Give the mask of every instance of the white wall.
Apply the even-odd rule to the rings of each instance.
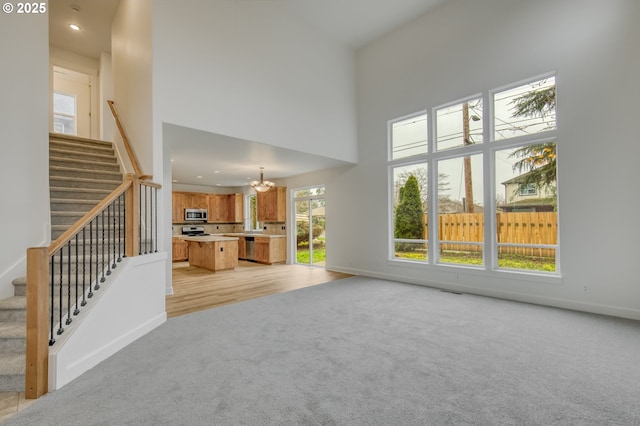
[[[100,85],[100,92],[99,96],[100,104],[100,139],[108,141],[115,141],[116,133],[117,131],[113,115],[106,101],[113,99],[113,84],[112,65],[111,54],[102,51],[100,59],[99,79]]]
[[[640,319],[640,290],[637,261],[640,256],[640,226],[636,223],[640,204],[637,195],[637,162],[640,157],[637,124],[637,101],[640,97],[640,57],[638,53],[640,2],[632,0],[545,0],[522,2],[507,0],[450,0],[430,13],[357,51],[359,164],[343,172],[336,185],[341,193],[329,195],[327,218],[334,226],[327,238],[336,243],[327,255],[330,268],[477,293]],[[466,272],[461,268],[399,266],[388,263],[388,225],[386,148],[388,120],[550,71],[557,71],[560,235],[562,280],[517,279],[506,273]],[[338,215],[339,220],[331,219],[329,213]]]
[[[171,218],[170,192],[171,184],[169,150],[162,137],[162,123],[168,123],[209,132],[325,156],[350,162],[357,161],[355,114],[355,67],[353,53],[347,48],[329,40],[293,15],[278,2],[245,2],[221,0],[190,0],[179,2],[168,0],[155,0],[153,4],[153,79],[155,154],[155,177],[162,170],[163,217]],[[171,247],[171,234],[167,231],[162,238],[164,247]],[[169,279],[166,285],[168,294],[173,293]],[[171,263],[167,266],[167,277],[171,276]]]
[[[112,24],[112,55],[113,99],[124,128],[134,151],[143,174],[154,174],[154,165],[153,160],[154,150],[153,145],[152,106],[152,45],[151,22],[152,12],[150,0],[122,0]],[[115,139],[120,140],[119,134]]]
[[[160,0],[153,3],[154,59],[154,95],[160,120],[205,131],[297,150],[352,162],[356,160],[354,63],[352,53],[346,48],[330,41],[294,16],[278,2],[248,2],[217,0],[190,0],[184,1]]]
[[[2,151],[0,158],[0,197],[2,204],[0,211],[0,234],[2,238],[0,245],[0,298],[13,296],[12,280],[25,274],[25,256],[28,247],[48,244],[50,239],[48,163],[49,69],[48,27],[47,15],[24,15],[1,13],[0,18],[0,55],[2,62],[0,69],[0,91],[2,99],[0,103],[0,136]]]
[[[112,273],[108,281],[97,290],[87,306],[82,312],[82,320],[65,327],[65,333],[56,337],[57,341],[49,350],[49,392],[58,389],[126,346],[149,332],[166,321],[164,288],[155,284],[165,282],[163,265],[166,260],[166,252],[146,255],[126,258]]]

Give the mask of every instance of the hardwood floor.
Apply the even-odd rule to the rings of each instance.
[[[351,276],[343,273],[327,271],[321,268],[285,264],[263,265],[246,261],[239,261],[238,267],[234,270],[228,270],[215,272],[189,266],[188,262],[177,262],[173,264],[173,286],[174,294],[166,297],[166,310],[169,318],[193,312],[273,294],[285,292]]]

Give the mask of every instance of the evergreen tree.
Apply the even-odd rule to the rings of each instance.
[[[545,186],[550,187],[556,184],[556,145],[554,141],[541,144],[528,145],[515,150],[511,156],[519,159],[513,164],[513,169],[519,173],[530,172],[525,177],[525,183],[534,183],[539,186]],[[524,117],[539,117],[544,119],[548,116],[552,116],[555,123],[556,99],[556,86],[529,92],[513,100],[514,107],[513,118]]]
[[[394,227],[394,237],[405,239],[424,239],[423,207],[421,199],[420,190],[417,179],[414,175],[410,175],[404,186],[400,189],[398,203],[395,208]]]

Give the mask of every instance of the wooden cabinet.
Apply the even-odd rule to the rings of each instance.
[[[228,199],[229,221],[235,223],[240,223],[244,222],[244,194],[238,193],[234,194],[230,194]]]
[[[184,193],[174,192],[172,194],[172,223],[180,223],[184,222],[184,200],[185,198]]]
[[[278,238],[262,237],[256,236],[254,244],[254,258],[256,262],[268,264],[277,263],[286,261],[286,238]]]
[[[238,259],[246,259],[246,242],[245,237],[239,237],[238,242]]]
[[[207,209],[207,194],[201,193],[185,193],[185,208]]]
[[[208,218],[208,223],[220,223],[227,222],[227,194],[209,194],[207,198]]]
[[[257,192],[257,211],[258,221],[265,222],[286,222],[286,187],[272,187],[269,191],[263,192]]]
[[[184,208],[196,208],[207,209],[208,213],[208,223],[242,223],[244,220],[244,198],[243,194],[213,194],[182,192],[172,192],[172,223],[185,223],[184,216]]]
[[[207,198],[208,220],[209,223],[241,223],[244,221],[243,200],[243,194],[209,194]]]
[[[177,192],[172,192],[172,223],[184,223],[184,210],[188,208],[205,209],[207,208],[207,194],[201,193]]]
[[[261,263],[269,263],[269,238],[255,238],[254,243],[254,261]]]
[[[189,246],[188,242],[178,238],[173,238],[172,243],[172,261],[184,261],[188,260]]]
[[[238,240],[226,240],[222,241],[218,240],[216,241],[189,241],[189,261],[190,265],[215,271],[235,268],[238,264]]]

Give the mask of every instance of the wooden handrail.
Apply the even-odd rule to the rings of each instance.
[[[115,108],[114,101],[110,100],[106,100],[109,106],[125,146],[126,151],[133,166],[136,176],[141,180],[147,180],[152,178],[152,175],[144,175],[142,172],[132,147],[127,136],[118,114]]]
[[[127,174],[125,177],[125,181],[115,189],[104,199],[92,209],[88,212],[77,222],[50,244],[48,250],[50,256],[70,241],[75,235],[92,221],[96,217],[101,213],[103,209],[115,200],[123,193],[132,186],[136,178],[131,174]]]

